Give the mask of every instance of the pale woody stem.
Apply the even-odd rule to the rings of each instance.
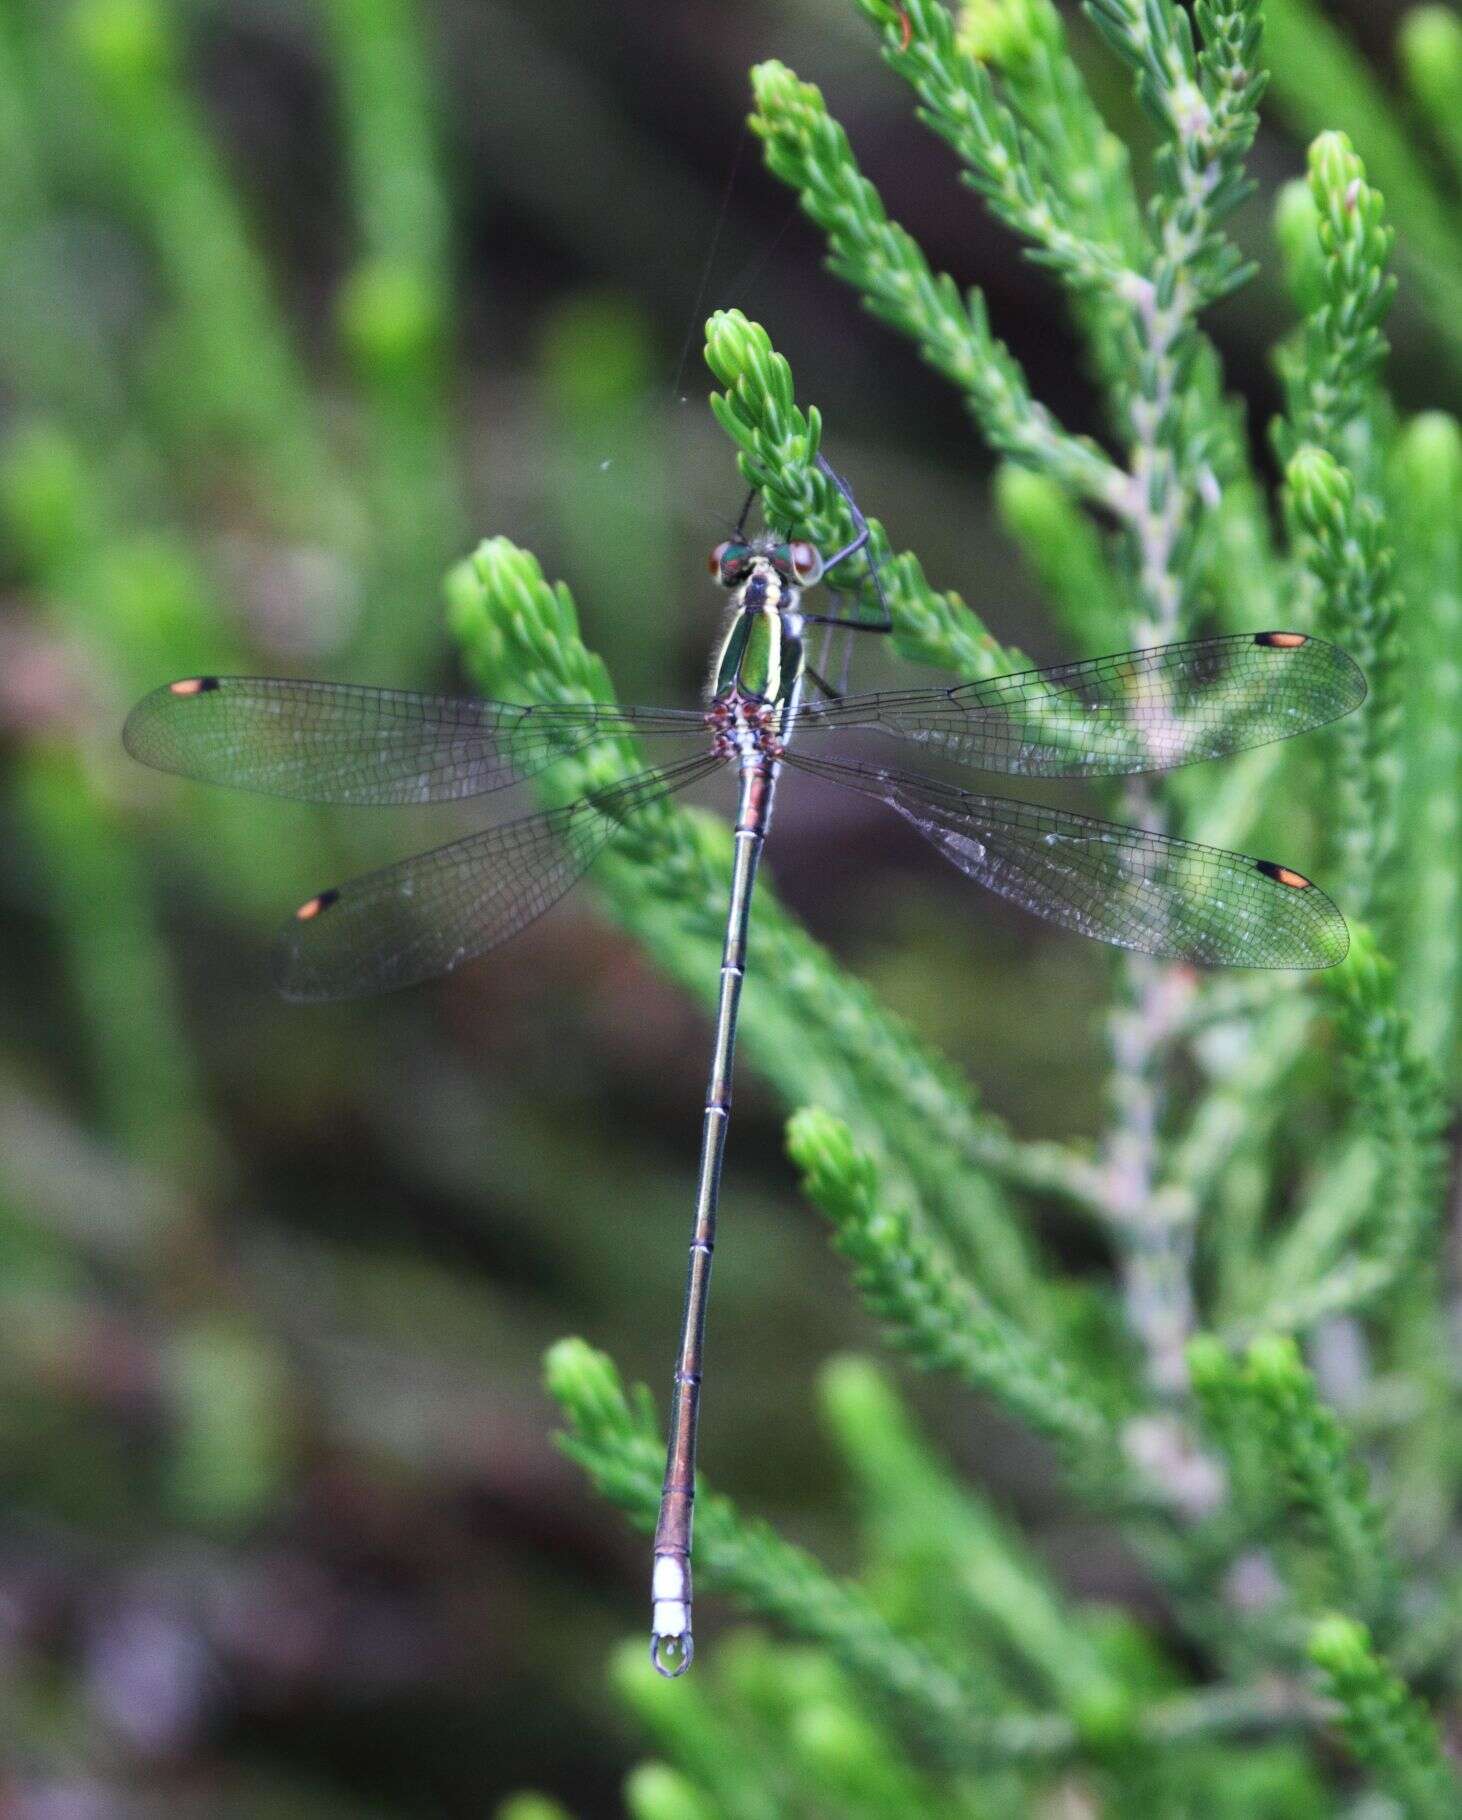
[[[1184,1348],[1194,1328],[1191,1225],[1164,1208],[1157,1180],[1161,1094],[1159,1057],[1190,994],[1172,968],[1138,955],[1125,961],[1126,1000],[1110,1019],[1112,1129],[1104,1150],[1108,1207],[1122,1243],[1127,1320],[1145,1348],[1150,1388],[1164,1399],[1179,1395],[1185,1382]],[[1176,348],[1200,302],[1185,269],[1201,243],[1203,203],[1219,178],[1216,163],[1194,173],[1184,162],[1186,212],[1193,224],[1184,232],[1170,219],[1164,228],[1159,270],[1172,275],[1169,302],[1159,305],[1160,278],[1130,281],[1127,290],[1147,383],[1130,410],[1134,432],[1127,524],[1136,543],[1146,616],[1134,641],[1143,646],[1170,642],[1181,633],[1185,590],[1174,558],[1185,518],[1196,503],[1181,474],[1173,414],[1177,383]],[[1127,812],[1143,828],[1160,833],[1167,818],[1149,783],[1138,778],[1128,790]],[[1185,134],[1203,130],[1207,116],[1184,121]]]

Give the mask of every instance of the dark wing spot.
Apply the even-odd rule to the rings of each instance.
[[[1312,882],[1308,878],[1294,870],[1272,862],[1259,860],[1255,862],[1257,870],[1266,876],[1287,887],[1299,890],[1310,889]]]
[[[1308,640],[1306,635],[1283,631],[1271,631],[1254,635],[1254,643],[1260,646],[1279,649],[1296,649],[1306,644]]]
[[[339,890],[332,888],[315,896],[299,907],[295,914],[298,921],[310,921],[332,906],[339,898]]]
[[[189,697],[219,689],[219,678],[215,676],[204,676],[177,681],[169,685],[170,692],[179,697]]]

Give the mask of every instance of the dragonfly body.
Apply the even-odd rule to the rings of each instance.
[[[806,627],[821,624],[887,632],[889,626],[806,612],[803,591],[866,543],[867,529],[841,480],[818,458],[851,510],[859,536],[825,562],[811,545],[738,534],[712,554],[712,572],[732,596],[729,619],[700,711],[575,701],[527,706],[269,677],[194,677],[159,688],[135,707],[123,733],[129,751],[156,768],[298,799],[355,805],[441,802],[491,793],[616,735],[682,744],[691,756],[635,772],[562,807],[510,820],[309,898],[286,929],[279,974],[287,997],[332,1000],[430,979],[509,938],[558,900],[639,811],[726,765],[739,773],[734,855],[665,1478],[654,1548],[652,1657],[662,1674],[682,1674],[692,1658],[690,1555],[695,1457],[705,1319],[752,894],[780,773],[790,767],[878,799],[901,815],[954,866],[998,894],[1063,927],[1116,945],[1199,964],[1302,968],[1332,966],[1349,946],[1344,921],[1325,893],[1292,868],[839,755],[837,738],[850,732],[901,739],[965,768],[1036,778],[1119,777],[1224,756],[1317,727],[1360,706],[1366,683],[1345,653],[1296,631],[1229,635],[936,688],[807,699]]]
[[[814,573],[814,564],[804,555],[811,547],[762,538],[750,543],[734,541],[718,546],[710,561],[718,581],[733,590],[727,629],[711,672],[707,721],[715,734],[729,738],[738,753],[765,740],[785,743],[791,731],[803,685],[805,620],[801,608],[803,582],[796,567],[800,556],[804,574]]]
[[[651,1655],[657,1669],[672,1674],[684,1673],[693,1657],[691,1551],[694,1480],[704,1333],[724,1149],[730,1116],[733,1059],[753,887],[771,816],[781,761],[794,728],[804,677],[804,622],[797,556],[809,549],[766,539],[720,546],[712,555],[712,570],[733,592],[728,628],[713,671],[706,717],[715,755],[740,767],[740,792],[734,835],[735,856],[720,974],[715,1036],[704,1112],[698,1186],[679,1352],[674,1377],[667,1465],[654,1543]],[[805,559],[800,572],[810,575],[821,566]]]

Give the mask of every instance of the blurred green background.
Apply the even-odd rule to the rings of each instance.
[[[0,1814],[11,1820],[143,1815],[477,1815],[528,1783],[586,1815],[611,1813],[640,1743],[604,1679],[611,1647],[642,1623],[646,1552],[552,1450],[538,1360],[560,1333],[580,1332],[664,1392],[678,1313],[708,1025],[578,894],[501,955],[443,984],[358,1006],[296,1010],[268,989],[268,937],[287,908],[338,876],[446,837],[457,816],[315,812],[142,775],[117,742],[129,702],[170,676],[239,669],[454,687],[439,580],[480,536],[505,531],[568,580],[625,699],[689,705],[699,690],[718,605],[701,565],[741,498],[730,450],[705,411],[700,328],[709,309],[737,305],[768,325],[865,506],[1012,644],[1062,654],[988,502],[988,464],[954,397],[820,269],[816,240],[742,134],[748,64],[776,55],[820,82],[889,204],[941,267],[980,285],[1036,392],[1075,429],[1099,429],[1058,294],[958,184],[843,0],[498,4],[463,0],[0,0],[0,693],[3,967],[0,989]],[[1082,1136],[1097,1125],[1104,956],[973,895],[869,805],[788,789],[769,860],[786,902],[1029,1136]],[[747,1072],[737,1099],[712,1321],[706,1461],[721,1485],[838,1564],[848,1552],[836,1473],[815,1429],[808,1375],[829,1352],[870,1334],[782,1155],[779,1110]],[[925,1399],[927,1418],[1086,1595],[1130,1595],[1124,1556],[1049,1519],[1043,1466],[1024,1440]],[[1266,277],[1211,319],[1230,374],[1261,426],[1279,400],[1266,357],[1290,310]],[[1271,109],[1237,236],[1253,250],[1327,98],[1291,79]],[[1457,408],[1456,368],[1402,285],[1390,375],[1400,402]],[[1332,6],[1387,81],[1397,5]],[[1094,55],[1090,80],[1124,137],[1146,138],[1119,71]],[[1053,1214],[1049,1239],[1079,1271],[1089,1239]],[[705,1603],[703,1650],[724,1615]]]

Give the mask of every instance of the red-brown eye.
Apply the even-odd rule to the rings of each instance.
[[[818,550],[810,542],[798,541],[788,545],[788,551],[793,570],[799,584],[809,587],[819,579],[823,571],[822,559]]]
[[[750,555],[749,546],[738,540],[729,540],[716,546],[709,559],[710,571],[723,586],[732,587],[736,585],[747,565]]]

